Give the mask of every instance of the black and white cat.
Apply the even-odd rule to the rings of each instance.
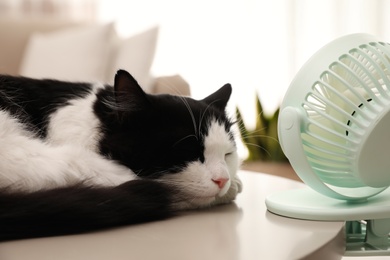
[[[239,164],[234,137],[231,130],[232,123],[224,112],[232,91],[229,83],[203,100],[197,101],[187,97],[146,94],[128,72],[120,70],[115,77],[114,87],[105,85],[63,82],[54,80],[38,80],[21,77],[0,76],[0,240],[5,240],[77,233],[116,226],[156,220],[169,217],[179,210],[205,207],[232,201],[241,190],[241,183],[236,174]]]

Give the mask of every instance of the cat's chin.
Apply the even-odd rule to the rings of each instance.
[[[229,203],[234,200],[237,194],[241,189],[236,180],[233,184],[228,184],[226,189],[223,189],[211,195],[203,194],[202,195],[196,194],[197,195],[192,194],[190,195],[188,194],[184,196],[186,198],[181,198],[181,202],[177,204],[179,209],[191,209],[206,208],[214,205],[225,204]],[[234,178],[240,183],[238,177]]]

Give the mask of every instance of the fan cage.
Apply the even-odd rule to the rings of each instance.
[[[367,186],[354,176],[355,164],[362,139],[368,130],[370,125],[390,103],[390,45],[382,42],[371,42],[359,46],[340,56],[338,60],[334,62],[320,75],[318,80],[313,84],[302,105],[307,115],[307,123],[301,134],[305,153],[312,168],[317,175],[323,182],[333,186],[349,188],[357,188]]]

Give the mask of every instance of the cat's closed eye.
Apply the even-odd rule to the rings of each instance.
[[[232,155],[234,153],[232,152],[228,152],[226,153],[225,154],[225,158],[226,158]]]

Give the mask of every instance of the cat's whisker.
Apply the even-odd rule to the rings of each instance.
[[[211,102],[210,104],[208,104],[206,108],[203,112],[200,118],[199,123],[199,130],[197,131],[201,132],[201,128],[204,117],[207,111],[216,101]]]
[[[191,117],[195,133],[195,137],[198,139],[198,133],[199,133],[197,129],[197,126],[194,114],[189,104],[188,105],[188,101],[184,98],[185,97],[179,96],[180,99],[186,107]]]
[[[193,137],[197,139],[199,138],[195,135],[192,134],[188,135],[182,138],[173,144],[172,147],[174,147],[178,144],[184,140],[188,138],[189,138]]]
[[[134,78],[127,71],[119,70],[115,77],[114,86],[72,82],[40,80],[0,75],[0,151],[4,160],[0,160],[0,201],[5,201],[7,211],[0,215],[0,240],[71,234],[120,225],[163,219],[182,209],[191,209],[226,203],[234,199],[239,191],[225,184],[230,196],[221,195],[221,189],[213,181],[216,177],[236,180],[240,162],[237,156],[232,124],[225,111],[231,92],[229,85],[199,101],[184,96],[154,95],[145,93]],[[77,223],[71,221],[67,219],[77,219]]]
[[[142,171],[142,168],[141,170],[135,171],[133,169],[134,174],[138,177],[141,175]]]
[[[173,93],[177,96],[182,96],[178,89],[173,86],[168,79],[164,78],[162,78],[161,77],[160,82],[164,85],[162,86],[167,88]]]
[[[276,138],[271,136],[265,135],[246,135],[242,137],[244,138],[243,139],[257,138],[258,137],[266,139],[270,139],[274,141],[279,143],[279,140]]]
[[[238,128],[239,127],[241,129],[246,129],[246,126],[243,120],[238,120],[238,118],[235,122]],[[262,129],[261,127],[260,130],[262,130],[266,129],[265,125]]]
[[[262,132],[264,132],[266,128],[262,128],[260,129],[251,131],[247,131],[247,134],[254,134]]]
[[[218,100],[215,100],[209,103],[203,112],[200,118],[199,127],[199,132],[201,132],[201,127],[203,122],[204,116],[205,118],[206,112],[217,102],[221,100],[216,99]],[[228,118],[226,119],[228,124],[229,124],[229,130],[230,128],[234,123],[235,125],[235,122],[233,122],[233,124],[229,118]],[[216,116],[215,119],[216,120],[218,121],[218,119]]]
[[[260,145],[252,143],[248,143],[246,142],[243,144],[256,147],[262,150],[268,154],[270,157],[271,155],[271,153],[266,149]]]
[[[237,118],[236,122],[241,126],[242,126],[246,127],[245,126],[244,120],[238,120]],[[260,118],[263,113],[264,115],[264,111],[261,111],[260,113],[256,115],[256,119],[259,119]]]
[[[263,134],[256,135],[254,134],[249,133],[246,135],[241,135],[241,139],[245,140],[254,138],[258,138],[269,139],[274,141],[279,144],[280,144],[279,140],[275,137]]]
[[[195,135],[194,135],[198,140],[198,135],[199,131],[197,131],[197,129],[195,117],[191,108],[186,99],[181,95],[179,91],[170,84],[167,83],[170,82],[166,79],[164,79],[160,80],[164,83],[164,87],[166,87],[170,89],[173,93],[175,93],[178,98],[183,102],[187,109],[190,114],[194,127]]]

